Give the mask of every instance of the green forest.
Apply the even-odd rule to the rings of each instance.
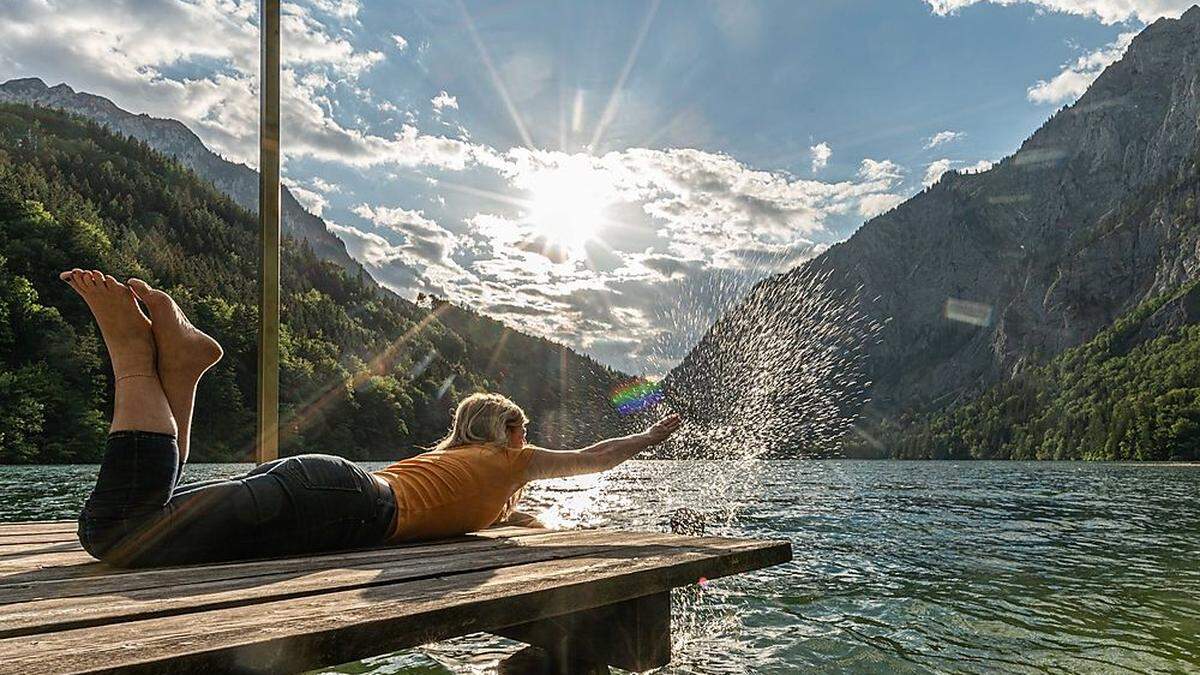
[[[900,421],[882,428],[881,439],[895,457],[949,459],[1125,460],[1200,460],[1200,325],[1195,324],[1200,307],[1200,283],[1193,281],[1170,293],[1146,301],[1085,344],[1065,352],[1041,366],[1030,368],[992,387],[975,399],[949,410]],[[1163,326],[1165,316],[1185,317]]]
[[[135,139],[117,136],[91,122],[44,108],[0,104],[0,463],[98,462],[103,450],[111,401],[111,379],[106,352],[84,303],[56,275],[71,267],[104,270],[121,279],[135,275],[171,293],[195,323],[222,343],[227,355],[201,383],[193,430],[193,461],[245,461],[253,455],[257,311],[257,219],[171,158],[162,156]],[[435,299],[417,305],[380,288],[372,279],[319,259],[306,242],[285,238],[282,258],[281,453],[325,452],[355,459],[392,459],[419,451],[445,432],[453,404],[467,392],[492,389],[510,395],[530,413],[533,442],[561,445],[592,442],[597,428],[611,422],[607,396],[622,375],[559,345],[510,330],[497,322]]]

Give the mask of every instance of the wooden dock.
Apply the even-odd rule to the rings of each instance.
[[[0,672],[21,674],[84,672],[161,673],[286,673],[333,665],[475,632],[488,632],[530,643],[526,667],[514,657],[510,672],[606,672],[608,664],[637,672],[669,662],[669,589],[789,561],[792,553],[787,542],[600,530],[553,531],[504,527],[445,541],[293,558],[136,570],[118,569],[92,560],[77,544],[74,522],[44,521],[0,525]]]

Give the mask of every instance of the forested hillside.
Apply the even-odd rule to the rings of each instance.
[[[906,458],[997,459],[1200,460],[1200,283],[1192,282],[1181,290],[1152,299],[1084,345],[1065,352],[1044,366],[1032,368],[991,388],[980,397],[954,409],[884,428],[882,440],[895,456]]]
[[[201,384],[194,428],[194,461],[241,460],[252,453],[256,326],[257,219],[180,165],[136,140],[115,136],[96,124],[43,108],[0,104],[0,462],[90,462],[99,459],[111,401],[107,357],[86,307],[55,275],[67,267],[103,269],[121,278],[138,276],[171,292],[194,321],[223,344],[227,356]],[[282,453],[327,452],[354,458],[394,458],[443,434],[453,402],[465,392],[494,387],[524,404],[536,423],[531,430],[535,442],[565,445],[592,439],[579,425],[536,425],[538,419],[591,419],[608,414],[604,394],[621,376],[553,343],[522,340],[522,349],[542,349],[545,353],[498,350],[489,340],[503,327],[467,331],[481,317],[459,308],[423,308],[380,291],[370,281],[319,259],[307,245],[286,239],[283,254],[283,324],[281,341]],[[563,373],[517,377],[489,377],[538,367],[552,359],[563,364],[570,387],[555,387],[559,395],[548,398],[542,388]],[[455,309],[457,330],[447,326],[437,316]]]
[[[85,92],[77,92],[63,82],[50,88],[38,78],[19,78],[0,83],[0,103],[13,103],[57,109],[98,123],[114,133],[143,141],[151,148],[178,161],[204,181],[211,182],[217,190],[251,212],[257,213],[259,180],[257,171],[247,166],[227,160],[208,149],[196,134],[178,120],[157,118],[124,110],[108,99]],[[320,259],[332,261],[355,275],[362,266],[349,256],[342,241],[327,229],[327,225],[321,218],[304,210],[287,185],[281,187],[281,223],[283,232],[299,241],[307,240]]]

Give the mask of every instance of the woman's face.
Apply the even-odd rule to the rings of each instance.
[[[513,449],[523,448],[526,443],[526,430],[524,425],[519,426],[511,427],[508,428],[509,438],[509,447]]]

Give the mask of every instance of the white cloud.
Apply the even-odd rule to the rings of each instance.
[[[445,90],[443,90],[431,100],[431,102],[435,110],[440,112],[446,108],[458,109],[458,105],[457,98],[448,94]]]
[[[945,158],[941,158],[927,165],[923,180],[923,186],[929,187],[937,183],[945,173],[951,169],[952,165],[952,160]]]
[[[863,182],[861,186],[863,193],[858,196],[856,208],[858,214],[864,218],[869,219],[887,211],[904,201],[905,196],[889,192],[899,186],[905,172],[901,166],[890,160],[876,160],[865,157],[860,164],[858,176]]]
[[[281,10],[281,58],[284,64],[324,63],[334,65],[340,74],[356,76],[384,58],[382,53],[374,51],[360,52],[345,38],[332,36],[325,31],[323,23],[314,18],[305,8],[291,3],[283,3]]]
[[[785,173],[756,170],[728,156],[699,150],[632,148],[596,156],[519,148],[504,153],[497,168],[515,195],[534,193],[558,182],[547,178],[561,171],[590,188],[596,199],[621,215],[619,222],[600,227],[596,236],[604,242],[579,259],[545,254],[527,243],[540,234],[519,200],[508,213],[480,213],[469,218],[463,251],[456,259],[480,280],[478,284],[453,287],[451,298],[495,314],[525,329],[584,349],[626,369],[661,372],[687,351],[719,315],[765,275],[789,269],[827,250],[828,223],[831,218],[871,217],[903,201],[903,195],[890,193],[902,182],[904,169],[891,160],[864,160],[855,179],[833,183],[800,179]],[[611,343],[612,335],[628,336],[635,346]]]
[[[928,150],[939,146],[960,140],[966,135],[962,132],[949,130],[945,130],[937,133],[927,139],[923,149]]]
[[[1001,5],[1012,5],[1025,4],[1032,5],[1040,10],[1094,17],[1107,24],[1113,24],[1132,19],[1147,23],[1163,17],[1176,18],[1193,5],[1195,0],[925,0],[935,14],[944,15],[953,14],[964,8],[984,2]]]
[[[971,164],[946,158],[941,158],[927,165],[923,177],[923,186],[929,187],[937,183],[947,171],[954,170],[962,174],[982,173],[992,168],[995,163],[989,160],[980,160]]]
[[[810,153],[812,160],[812,171],[815,173],[826,167],[832,154],[831,148],[827,142],[822,142],[810,147]]]
[[[319,193],[300,186],[290,185],[289,189],[292,194],[306,210],[317,216],[321,216],[328,205],[328,199]]]
[[[13,0],[5,5],[4,21],[0,23],[0,65],[9,71],[40,77],[52,83],[67,82],[79,90],[110,97],[124,109],[181,120],[213,150],[232,160],[257,165],[258,67],[257,3],[250,0],[199,0],[187,3],[140,3],[68,4],[49,11],[43,0]],[[383,58],[380,52],[358,50],[344,32],[332,33],[311,12],[353,19],[359,3],[336,0],[317,0],[306,6],[286,2],[282,10],[283,52],[282,120],[287,158],[307,157],[359,167],[387,164],[457,170],[473,164],[492,162],[490,149],[449,138],[424,134],[407,124],[390,135],[369,133],[340,123],[331,112],[339,102],[338,86],[345,86],[364,100],[370,94],[353,83]],[[196,62],[211,64],[202,75],[168,75],[172,68]]]
[[[372,206],[365,204],[360,204],[350,209],[353,213],[382,227],[404,236],[406,241],[401,250],[431,263],[440,264],[448,263],[450,256],[459,245],[458,238],[453,234],[429,218],[421,210],[408,210],[400,207]]]
[[[473,288],[478,281],[477,276],[463,267],[451,257],[461,244],[460,238],[419,211],[401,208],[360,204],[352,208],[352,212],[384,230],[388,235],[330,223],[329,228],[345,242],[352,255],[364,263],[378,280],[403,293],[432,292],[444,297],[460,297],[464,290]],[[400,242],[395,244],[390,238],[399,236]]]
[[[396,45],[399,51],[405,51],[408,46],[408,41],[402,36],[394,33],[391,37],[393,41]]]
[[[877,160],[866,158],[861,163],[858,173],[859,177],[872,182],[880,182],[889,186],[900,180],[904,172],[902,167],[890,160]]]
[[[1107,66],[1121,58],[1136,34],[1131,31],[1120,35],[1118,39],[1102,48],[1080,56],[1075,61],[1065,64],[1059,74],[1048,80],[1040,80],[1027,90],[1027,98],[1032,102],[1040,104],[1059,104],[1073,101],[1083,94]]]
[[[361,3],[357,0],[308,0],[308,3],[318,10],[326,14],[342,19],[352,19],[356,17],[361,8]]]
[[[904,201],[905,196],[887,193],[874,194],[866,195],[860,199],[858,208],[859,214],[865,218],[869,219],[886,212],[890,210]]]
[[[393,288],[413,293],[424,292],[447,297],[456,284],[471,281],[469,275],[456,278],[442,267],[429,265],[419,259],[414,261],[401,245],[395,245],[379,234],[363,230],[353,226],[345,226],[327,220],[328,229],[344,242],[350,255],[364,265],[379,282]]]
[[[340,185],[331,183],[319,177],[315,177],[310,180],[310,182],[315,189],[323,193],[339,193],[343,191]]]

